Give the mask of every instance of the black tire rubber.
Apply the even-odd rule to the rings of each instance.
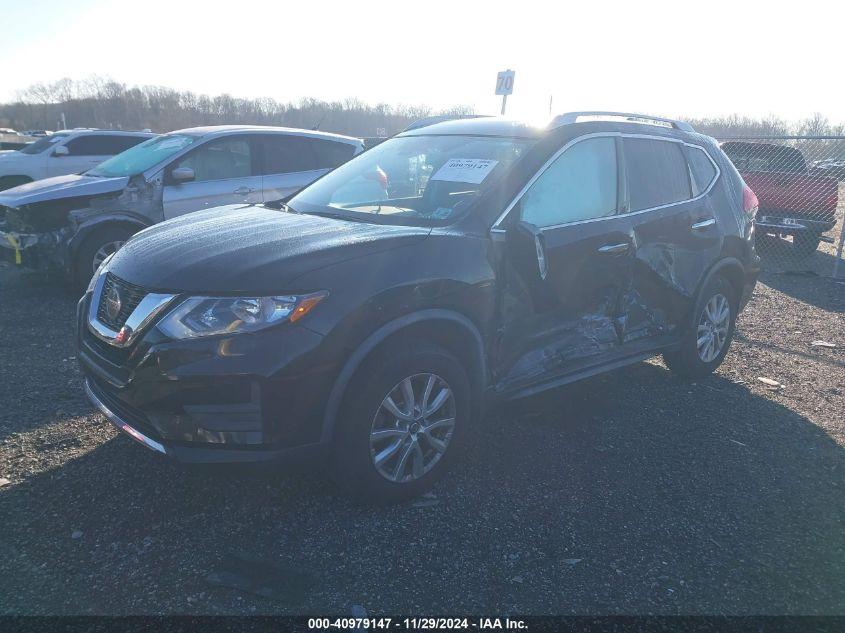
[[[821,234],[806,233],[793,236],[793,251],[796,256],[801,259],[807,258],[817,250],[821,240]]]
[[[678,349],[671,352],[664,352],[663,357],[664,361],[668,368],[680,376],[686,378],[700,378],[708,375],[715,371],[723,361],[730,347],[735,329],[739,300],[738,291],[727,279],[717,274],[710,279],[701,290],[697,299],[688,324],[688,329]],[[703,311],[708,301],[716,294],[722,293],[727,298],[730,308],[730,321],[726,341],[718,356],[712,362],[706,363],[699,357],[697,346],[697,327]]]
[[[0,177],[0,192],[26,183],[32,182],[31,178],[24,176],[7,176],[3,177]]]
[[[337,485],[346,492],[361,501],[374,504],[394,503],[420,495],[429,489],[437,479],[445,473],[460,453],[468,433],[471,420],[472,398],[470,383],[466,372],[457,358],[445,349],[422,340],[412,340],[379,351],[361,367],[351,381],[339,415],[338,426],[333,445],[332,473]],[[446,380],[453,392],[456,408],[456,420],[452,438],[442,458],[430,471],[415,481],[404,483],[395,483],[385,478],[376,470],[370,455],[370,433],[374,417],[383,399],[397,383],[407,376],[426,372],[436,373]]]
[[[95,231],[85,239],[76,252],[72,265],[72,283],[75,289],[84,291],[93,276],[93,262],[94,256],[102,245],[115,241],[126,241],[135,233],[125,226],[107,226]]]

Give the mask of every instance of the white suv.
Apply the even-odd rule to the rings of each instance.
[[[155,135],[148,132],[138,132],[86,129],[76,129],[56,132],[24,147],[20,150],[0,153],[0,191],[29,182],[49,177],[83,172]]]

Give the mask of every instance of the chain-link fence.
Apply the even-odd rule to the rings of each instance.
[[[719,139],[721,146],[760,201],[757,222],[757,247],[765,269],[779,271],[810,271],[819,275],[845,277],[845,264],[842,260],[843,216],[845,209],[845,136],[782,136],[778,137],[724,137]]]

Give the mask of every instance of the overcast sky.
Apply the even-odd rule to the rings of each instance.
[[[154,84],[214,95],[226,92],[237,97],[270,97],[284,101],[308,97],[330,100],[356,97],[368,103],[425,104],[437,108],[466,104],[485,114],[497,113],[501,102],[493,93],[497,70],[516,69],[515,91],[508,103],[508,114],[538,120],[548,116],[551,96],[554,111],[597,109],[627,110],[668,115],[708,116],[736,113],[754,116],[773,114],[792,121],[819,112],[836,122],[845,122],[845,83],[842,76],[845,5],[840,2],[755,2],[711,0],[663,2],[560,2],[453,0],[446,2],[315,1],[303,2],[136,0],[0,0],[4,26],[0,44],[0,100],[6,101],[31,83],[99,75],[130,84]]]

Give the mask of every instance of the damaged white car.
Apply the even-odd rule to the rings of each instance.
[[[0,252],[6,260],[25,267],[62,271],[77,285],[84,287],[101,262],[135,233],[158,222],[201,209],[232,204],[254,204],[285,199],[330,170],[364,150],[362,140],[318,131],[256,126],[214,126],[182,130],[158,136],[117,155],[85,173],[45,179],[0,192]]]

